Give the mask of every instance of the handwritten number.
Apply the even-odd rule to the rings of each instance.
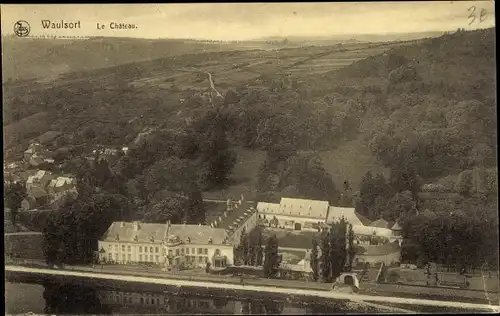
[[[470,25],[475,22],[476,18],[475,14],[476,8],[475,6],[471,6],[468,10],[470,14],[469,15],[468,19],[472,21],[470,21],[469,24]]]
[[[480,22],[484,22],[486,19],[487,11],[485,9],[481,9],[480,16]]]
[[[476,6],[470,6],[468,10],[469,14],[468,18],[470,21],[468,25],[469,25],[473,24],[476,20]],[[481,23],[485,21],[487,16],[487,10],[483,8],[482,8],[479,15],[479,23]]]

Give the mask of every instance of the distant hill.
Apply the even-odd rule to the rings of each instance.
[[[312,43],[320,45],[329,45],[339,43],[373,42],[407,41],[425,38],[437,37],[441,36],[444,32],[432,31],[434,32],[397,33],[379,34],[340,34],[325,36],[291,36],[287,37],[283,36],[273,36],[256,39],[253,41],[262,41],[281,42],[286,39],[291,42],[297,44],[302,43]]]
[[[181,40],[159,39],[152,40],[148,39],[126,38],[94,38],[79,40],[53,39],[42,39],[30,38],[20,39],[11,36],[2,38],[3,81],[34,78],[47,79],[54,78],[63,73],[104,68],[134,62],[145,61],[165,57],[209,51],[222,51],[234,48],[236,44],[211,43]]]

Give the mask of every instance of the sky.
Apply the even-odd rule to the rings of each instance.
[[[30,26],[30,35],[89,36],[113,36],[155,38],[184,38],[222,40],[245,40],[273,36],[324,36],[344,34],[372,34],[405,33],[435,31],[451,31],[459,28],[472,29],[494,27],[494,1],[430,1],[424,2],[406,1],[404,2],[377,2],[295,3],[252,3],[212,4],[208,3],[190,4],[57,4],[35,5],[1,5],[1,19],[2,35],[12,34],[15,22],[19,20],[27,21]],[[42,28],[41,20],[73,22],[80,21],[80,28],[69,30],[47,30]],[[134,24],[138,28],[130,30],[110,30],[110,22]],[[476,20],[469,26],[470,16],[470,6],[476,6]],[[483,8],[486,12],[484,21],[479,22],[479,14]],[[105,25],[105,29],[98,29],[96,24]]]

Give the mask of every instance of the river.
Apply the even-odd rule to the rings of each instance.
[[[236,300],[222,297],[179,296],[174,293],[138,291],[131,286],[130,291],[116,290],[109,288],[90,287],[86,285],[70,283],[43,282],[36,284],[6,282],[5,292],[6,314],[15,314],[31,312],[38,314],[48,313],[55,314],[211,314],[293,314],[297,315],[363,312],[382,312],[374,308],[343,302],[338,302],[327,305],[318,305],[308,306],[283,300],[279,301],[267,299],[264,293],[261,299]]]

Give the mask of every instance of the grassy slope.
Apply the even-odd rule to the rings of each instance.
[[[4,36],[2,43],[4,65],[3,72],[4,81],[10,78],[18,79],[37,78],[52,78],[64,73],[109,67],[134,62],[205,51],[222,51],[235,46],[231,44],[222,45],[218,44],[206,44],[193,41],[185,42],[181,40],[153,40],[129,38],[95,38],[83,40],[28,39],[21,40]]]

